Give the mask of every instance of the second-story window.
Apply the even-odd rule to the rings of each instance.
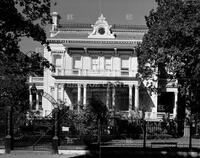
[[[61,67],[61,55],[54,55],[54,65],[57,67]]]
[[[105,57],[105,70],[111,70],[111,57]]]
[[[53,58],[54,56],[53,61],[53,62],[56,68],[56,72],[59,76],[61,72],[62,59],[61,61],[61,55],[54,55]]]
[[[73,69],[81,69],[81,65],[82,67],[81,62],[81,57],[79,56],[75,56],[73,59]]]
[[[82,67],[81,61],[81,57],[79,56],[74,56],[73,59],[73,73],[76,73],[77,74],[79,69],[83,68]]]
[[[91,69],[94,70],[98,70],[99,68],[99,62],[98,57],[92,57],[91,60]]]
[[[121,59],[121,75],[128,75],[129,73],[129,58],[128,57],[124,57],[122,58]]]

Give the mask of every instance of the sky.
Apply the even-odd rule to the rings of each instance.
[[[51,9],[52,13],[54,11],[58,12],[61,17],[60,23],[85,23],[94,24],[99,16],[100,16],[102,13],[110,25],[115,24],[121,24],[128,25],[126,24],[137,25],[145,25],[145,21],[144,16],[148,15],[149,11],[154,8],[156,8],[156,5],[155,0],[52,0],[53,3],[57,2],[57,5],[53,6]],[[36,51],[40,51],[42,47],[38,42],[35,42],[30,39],[26,38],[22,40],[21,45],[21,49],[23,52],[27,52],[31,50]],[[47,36],[49,36],[49,34],[47,31]]]
[[[155,1],[156,0],[53,0],[58,4],[54,7],[52,7],[52,11],[55,11],[59,13],[61,17],[61,22],[92,23],[94,23],[98,17],[102,14],[104,15],[110,24],[127,24],[144,25],[145,23],[144,16],[148,14],[150,10],[156,6]]]

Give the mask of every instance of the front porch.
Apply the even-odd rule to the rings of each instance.
[[[79,105],[86,106],[89,99],[95,96],[96,97],[105,105],[106,105],[109,110],[117,112],[121,111],[125,112],[129,112],[133,110],[138,110],[139,108],[139,90],[137,85],[131,84],[133,85],[120,83],[116,84],[117,83],[95,84],[88,83],[80,84],[72,84],[66,83],[64,84],[57,84],[57,87],[54,89],[57,90],[57,95],[55,95],[56,100],[66,102],[67,105],[72,109],[73,109],[75,105]]]

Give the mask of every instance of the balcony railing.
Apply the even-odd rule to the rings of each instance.
[[[56,69],[55,73],[54,73],[51,75],[58,76],[100,76],[117,77],[136,77],[137,71],[135,70],[96,70],[80,69]]]
[[[43,77],[32,77],[31,82],[34,83],[43,83]]]

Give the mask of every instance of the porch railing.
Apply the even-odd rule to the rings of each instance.
[[[97,70],[81,69],[65,69],[57,68],[55,72],[51,75],[60,76],[102,76],[119,77],[124,77],[122,76],[131,77],[136,77],[137,71],[138,70]]]
[[[31,80],[30,82],[35,83],[43,83],[43,77],[31,77],[30,81]]]

